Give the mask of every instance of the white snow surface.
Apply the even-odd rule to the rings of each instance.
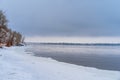
[[[120,72],[118,71],[114,71],[102,70],[94,68],[79,66],[71,64],[60,62],[53,60],[49,58],[36,57],[29,54],[26,54],[29,52],[25,52],[26,47],[10,47],[12,48],[8,48],[0,49],[0,80],[120,80]]]

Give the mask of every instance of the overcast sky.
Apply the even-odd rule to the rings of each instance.
[[[73,37],[120,37],[120,0],[0,0],[0,9],[2,9],[6,14],[9,21],[9,24],[10,28],[11,28],[18,31],[22,33],[26,36],[47,36],[51,37],[55,36],[60,37],[64,36]]]

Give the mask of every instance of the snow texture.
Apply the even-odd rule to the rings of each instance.
[[[120,72],[118,71],[113,71],[101,70],[93,68],[86,67],[80,66],[75,65],[61,62],[56,61],[49,58],[35,57],[26,53],[30,53],[29,52],[25,52],[26,47],[10,47],[12,48],[8,48],[0,49],[0,80],[120,80]]]

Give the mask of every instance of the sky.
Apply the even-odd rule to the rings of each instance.
[[[73,39],[73,38],[77,40],[82,41],[81,38],[89,41],[89,40],[93,41],[96,39],[99,43],[100,39],[103,43],[104,39],[107,39],[111,42],[120,42],[119,38],[120,36],[120,0],[11,0],[0,0],[0,9],[4,11],[9,21],[9,27],[12,28],[12,29],[22,33],[27,39],[27,41],[37,41],[41,39],[42,38],[44,38],[43,42],[45,39],[46,41],[46,36],[48,41],[51,40],[52,42],[53,38],[57,41],[63,39],[67,42],[70,37],[70,40],[75,42]],[[95,39],[94,40],[90,40],[93,39]]]

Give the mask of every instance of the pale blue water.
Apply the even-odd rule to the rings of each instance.
[[[61,44],[63,45],[56,44],[58,45],[50,44],[28,44],[32,46],[32,48],[28,49],[30,51],[34,53],[34,56],[43,57],[49,57],[62,62],[65,62],[73,64],[85,66],[98,68],[108,70],[115,70],[120,71],[120,45],[99,45],[101,46],[97,45],[67,45]]]

